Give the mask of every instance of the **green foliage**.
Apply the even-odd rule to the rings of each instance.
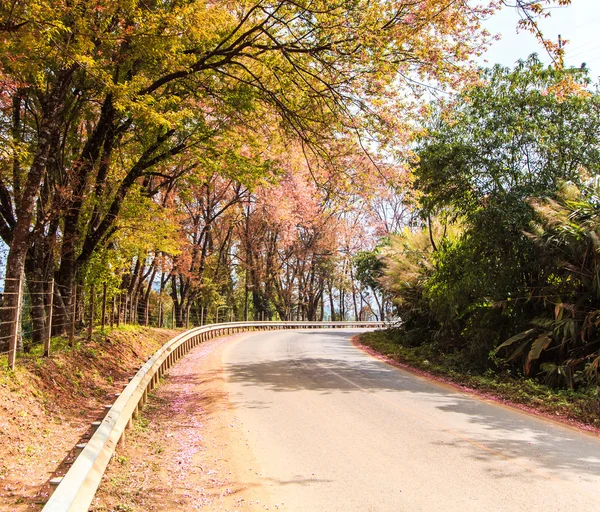
[[[521,338],[525,340],[513,355],[525,358],[528,373],[537,368],[548,382],[573,387],[586,382],[598,382],[598,365],[600,358],[600,261],[598,250],[600,246],[600,185],[597,178],[580,189],[572,185],[565,186],[555,200],[548,199],[531,201],[539,217],[529,235],[538,252],[536,262],[538,266],[537,278],[529,283],[531,302],[537,314],[529,323],[534,327],[513,337],[500,346],[498,350],[510,344],[511,339]]]
[[[380,289],[380,285],[379,280],[382,274],[383,268],[383,262],[379,259],[377,251],[359,251],[355,256],[353,261],[356,271],[355,278],[362,284],[369,287],[374,290]]]
[[[511,369],[512,373],[539,377],[552,386],[582,387],[597,381],[600,358],[600,268],[596,267],[600,235],[597,184],[583,185],[590,175],[600,174],[600,118],[597,114],[600,97],[584,88],[588,83],[585,70],[544,68],[534,55],[511,70],[498,66],[483,72],[483,85],[465,91],[451,112],[441,108],[432,130],[421,142],[415,185],[421,193],[421,215],[429,221],[435,215],[454,224],[460,215],[461,231],[454,236],[431,236],[429,227],[403,234],[386,257],[384,285],[395,294],[402,322],[403,343],[414,347],[416,334],[425,345],[434,345],[476,371]]]
[[[587,70],[546,68],[533,54],[525,61],[520,61],[513,70],[499,66],[483,70],[481,79],[484,85],[465,90],[456,103],[442,104],[430,132],[423,140],[419,151],[420,163],[416,171],[417,187],[423,193],[422,202],[424,211],[437,211],[445,205],[469,216],[484,209],[495,208],[509,197],[524,198],[552,193],[563,180],[578,180],[581,166],[594,175],[600,171],[600,150],[598,146],[597,135],[600,129],[600,100],[597,95],[578,89],[567,95],[562,88],[577,85],[583,88],[588,82]],[[503,215],[509,213],[509,209],[503,209]]]
[[[425,294],[425,287],[434,272],[435,243],[445,247],[457,238],[461,231],[461,227],[457,224],[450,225],[444,224],[435,219],[430,226],[415,230],[405,229],[401,234],[390,237],[389,245],[384,254],[382,260],[385,266],[381,282],[385,289],[392,293],[399,314],[402,319],[402,329],[411,338],[411,343],[417,345],[428,341],[439,328],[439,323],[435,318]]]

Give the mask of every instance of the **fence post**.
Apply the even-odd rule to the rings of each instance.
[[[94,284],[91,285],[90,294],[90,314],[88,330],[88,340],[92,339],[93,330],[94,316],[94,300],[95,288]]]
[[[69,336],[69,345],[73,348],[74,342],[75,327],[76,319],[76,314],[77,292],[77,282],[73,285],[71,297],[72,303],[72,311],[71,322]]]
[[[116,326],[119,327],[121,322],[122,302],[122,296],[123,295],[119,294],[119,301],[116,318]]]
[[[190,311],[190,307],[192,307],[188,304],[186,312],[186,330],[189,330]]]
[[[49,357],[50,353],[50,345],[52,330],[53,303],[54,295],[54,288],[55,282],[52,278],[50,288],[50,298],[49,309],[47,317],[48,318],[47,327],[47,334],[44,345],[44,357]]]
[[[105,282],[103,285],[102,312],[101,327],[101,332],[104,332],[106,320],[106,306],[107,290],[107,286]]]
[[[112,304],[111,317],[111,328],[113,328],[115,323],[115,319],[116,301],[116,297],[113,292]]]
[[[175,329],[176,327],[175,318],[176,320],[175,309],[175,303],[173,303],[172,314],[172,329]]]
[[[147,301],[145,301],[145,326],[148,327],[149,325],[149,316],[150,304],[149,297]]]
[[[204,315],[205,309],[203,305],[201,308],[201,315],[200,322],[200,326],[203,326],[204,324]]]
[[[17,305],[14,312],[13,311],[11,330],[9,342],[8,364],[9,370],[14,370],[16,357],[17,346],[18,330],[19,326],[18,325],[20,316],[19,312],[21,305],[22,286],[23,276],[21,275],[18,279],[18,294]]]
[[[158,328],[162,328],[163,320],[162,297],[159,297],[158,320],[157,318]]]

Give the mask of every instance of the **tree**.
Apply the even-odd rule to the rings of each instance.
[[[10,247],[7,264],[6,298],[2,330],[11,326],[6,313],[16,308],[16,286],[26,265],[30,285],[56,275],[58,314],[68,315],[78,274],[97,252],[108,246],[127,195],[138,184],[150,198],[194,167],[206,162],[203,150],[216,148],[228,134],[265,130],[260,120],[268,119],[268,128],[299,140],[306,152],[328,161],[328,146],[343,140],[357,148],[393,146],[402,130],[410,126],[407,107],[415,103],[395,94],[398,84],[415,93],[421,91],[414,78],[453,85],[469,76],[460,64],[476,51],[485,35],[480,29],[479,18],[490,10],[451,0],[331,2],[327,0],[304,2],[277,1],[222,4],[199,1],[133,2],[121,0],[75,1],[61,4],[48,0],[18,0],[0,7],[2,108],[2,138],[10,149],[2,154],[0,192],[0,235]],[[521,7],[535,13],[538,5],[520,1]],[[44,323],[41,304],[38,320]],[[378,145],[365,143],[376,137]]]
[[[377,250],[369,251],[364,250],[357,253],[353,259],[353,263],[355,270],[354,277],[358,282],[371,289],[373,299],[375,300],[378,310],[377,320],[384,320],[386,316],[386,301],[385,292],[380,281],[383,274],[384,265],[379,255]]]
[[[529,234],[537,250],[537,279],[529,282],[531,307],[534,312],[526,329],[512,336],[496,349],[496,353],[505,355],[508,361],[522,361],[527,374],[532,375],[539,371],[548,385],[574,387],[598,382],[600,359],[600,347],[598,325],[600,314],[600,296],[598,244],[600,228],[599,180],[597,175],[580,188],[570,185],[562,187],[556,199],[532,200],[538,220],[530,226]]]
[[[421,5],[387,2],[264,2],[232,6],[200,2],[173,2],[77,1],[60,5],[47,0],[17,1],[0,9],[4,40],[0,50],[5,94],[2,107],[7,123],[4,138],[11,141],[12,152],[3,162],[1,235],[10,247],[7,265],[7,312],[15,305],[16,289],[33,236],[40,255],[59,244],[59,262],[48,261],[46,272],[52,274],[58,265],[57,281],[68,312],[75,275],[114,231],[114,222],[131,187],[141,179],[149,195],[156,187],[150,182],[156,167],[199,145],[231,120],[246,122],[250,114],[270,112],[289,132],[316,149],[324,134],[351,122],[350,118],[377,118],[374,99],[401,69],[405,73],[413,69],[445,81],[455,75],[454,61],[467,55],[477,22],[465,5],[447,1],[441,10],[438,1],[429,0]],[[375,91],[372,84],[376,81],[382,85]]]
[[[534,54],[526,60],[519,62],[513,70],[499,66],[482,71],[482,86],[466,89],[457,100],[441,107],[431,128],[423,139],[419,152],[420,161],[416,171],[416,186],[422,193],[421,201],[424,211],[435,213],[448,206],[466,216],[476,214],[496,199],[511,197],[521,200],[526,197],[543,195],[555,191],[561,181],[578,179],[582,166],[592,173],[599,171],[600,155],[597,141],[600,133],[599,98],[587,90],[589,79],[587,70],[578,68],[558,69],[544,66]],[[571,84],[570,93],[564,91],[565,84]]]
[[[581,184],[600,171],[600,127],[598,115],[599,96],[590,89],[586,70],[546,68],[533,56],[511,70],[497,66],[484,72],[482,84],[466,90],[446,109],[440,109],[433,125],[418,149],[420,160],[415,170],[415,182],[421,205],[422,230],[403,239],[422,242],[425,234],[429,236],[429,251],[415,262],[407,256],[408,249],[394,249],[397,255],[387,259],[386,284],[396,295],[396,302],[401,305],[400,315],[411,320],[403,328],[411,341],[418,337],[407,332],[413,327],[420,338],[446,351],[459,352],[465,365],[472,369],[483,370],[493,364],[488,355],[508,338],[526,347],[531,345],[532,337],[510,338],[515,334],[531,328],[545,308],[541,305],[551,300],[548,295],[539,300],[539,293],[550,284],[541,279],[542,274],[551,282],[558,280],[561,270],[557,261],[546,267],[538,247],[527,233],[540,214],[531,204],[532,198],[556,197],[563,182]],[[455,227],[462,227],[459,236],[449,235]],[[437,226],[441,223],[443,231],[436,236]],[[565,362],[560,356],[554,363]]]

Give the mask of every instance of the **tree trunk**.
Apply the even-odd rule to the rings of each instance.
[[[27,183],[21,196],[21,201],[16,210],[17,220],[13,232],[7,259],[3,308],[0,312],[0,352],[8,351],[9,347],[9,341],[13,319],[14,310],[19,307],[19,281],[23,273],[27,252],[29,248],[30,228],[33,218],[33,212],[35,201],[46,165],[53,131],[58,129],[58,121],[52,116],[48,116],[42,120],[39,135],[37,149],[27,177]],[[55,109],[50,112],[56,114]]]
[[[332,286],[330,282],[329,287],[329,294],[330,309],[331,321],[335,321],[336,319],[334,302]]]
[[[357,302],[356,295],[356,287],[352,265],[350,265],[350,275],[352,287],[352,295],[354,311],[355,316],[355,320],[358,321],[359,317]]]

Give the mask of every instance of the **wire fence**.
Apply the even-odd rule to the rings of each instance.
[[[112,288],[106,284],[80,286],[76,284],[70,286],[57,283],[53,280],[15,279],[0,276],[0,356],[8,356],[8,367],[14,370],[17,353],[43,352],[43,356],[49,356],[55,339],[74,347],[76,338],[92,339],[93,333],[124,325],[136,325],[159,328],[190,328],[212,323],[235,320],[233,310],[219,306],[209,308],[197,303],[178,304],[165,292],[161,293],[151,288],[134,291]]]
[[[188,297],[183,300],[176,294],[156,289],[152,283],[144,282],[130,288],[125,288],[108,283],[86,284],[64,284],[53,280],[36,279],[23,274],[20,278],[8,278],[0,275],[0,357],[7,356],[9,368],[14,369],[18,353],[49,356],[51,351],[66,345],[73,347],[77,339],[92,339],[94,333],[123,325],[136,325],[156,328],[187,329],[213,323],[248,320],[249,309],[247,303],[235,306],[221,303],[203,303],[201,299]],[[251,313],[255,320],[263,321],[278,318],[285,320],[302,320],[298,309],[298,315],[278,313],[274,310]],[[320,314],[322,321],[326,319],[323,309]]]

